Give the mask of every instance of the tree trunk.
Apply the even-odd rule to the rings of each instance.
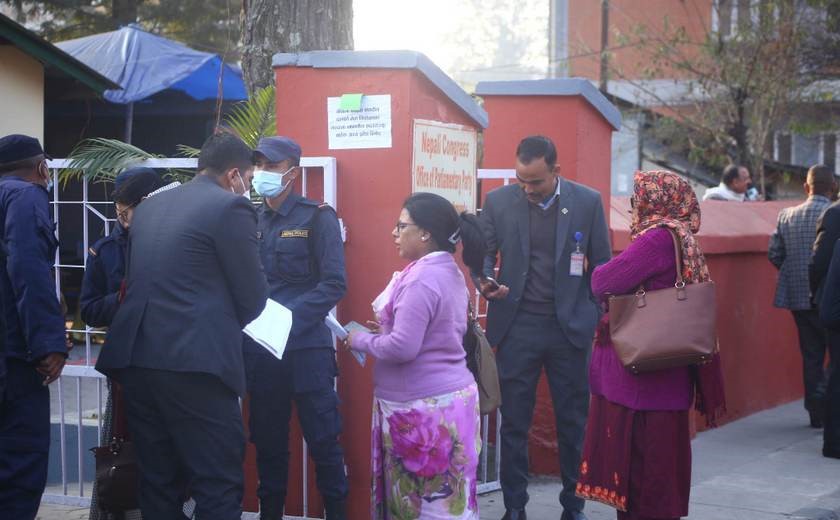
[[[279,52],[293,53],[311,50],[344,50],[353,48],[353,17],[352,0],[243,0],[241,17],[243,58],[242,67],[247,90],[250,94],[259,89],[273,84],[272,57]]]

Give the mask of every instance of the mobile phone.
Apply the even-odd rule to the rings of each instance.
[[[482,280],[490,284],[490,290],[495,291],[499,289],[500,285],[494,278],[490,277],[486,277]]]

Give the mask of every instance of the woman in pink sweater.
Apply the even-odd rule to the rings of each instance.
[[[401,272],[395,274],[385,290],[373,303],[380,329],[372,333],[353,333],[348,339],[349,347],[375,356],[372,443],[373,482],[372,519],[479,519],[476,493],[478,456],[481,445],[477,385],[466,365],[462,342],[467,324],[468,292],[464,278],[453,256],[458,242],[463,242],[463,261],[476,272],[480,272],[485,252],[485,238],[475,216],[463,213],[459,216],[450,202],[434,193],[416,193],[406,200],[393,232],[399,255],[410,262]]]
[[[691,473],[689,413],[693,401],[711,425],[725,407],[719,358],[716,354],[707,365],[675,368],[635,374],[624,368],[616,355],[609,333],[609,317],[606,313],[597,329],[590,368],[591,405],[586,430],[577,494],[584,498],[602,502],[616,508],[618,520],[674,519],[687,515]],[[636,172],[632,199],[631,244],[620,254],[594,270],[591,281],[593,294],[605,302],[610,295],[633,294],[640,286],[649,291],[673,286],[677,282],[673,233],[680,241],[682,275],[687,284],[710,280],[705,258],[694,235],[700,229],[700,207],[692,188],[680,177],[668,171]]]

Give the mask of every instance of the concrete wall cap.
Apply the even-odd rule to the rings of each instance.
[[[451,78],[422,53],[411,51],[311,51],[297,54],[289,53],[278,53],[273,56],[272,67],[281,67],[350,68],[416,69],[421,73],[448,97],[456,105],[470,117],[480,128],[487,128],[489,121],[488,113]]]
[[[475,93],[480,96],[583,96],[591,106],[596,109],[617,132],[621,127],[621,115],[619,109],[613,104],[595,87],[585,78],[558,78],[556,79],[522,80],[510,81],[482,81],[477,84]]]

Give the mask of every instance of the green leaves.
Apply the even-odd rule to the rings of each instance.
[[[71,159],[70,168],[62,170],[60,176],[61,182],[66,184],[69,180],[85,178],[96,182],[111,181],[123,170],[147,159],[163,157],[145,151],[135,146],[116,139],[92,138],[80,142],[68,157]],[[236,104],[226,118],[224,123],[251,148],[255,148],[261,137],[276,135],[275,96],[275,87],[269,86],[256,92],[251,99]],[[180,169],[166,169],[165,177],[172,180],[187,181],[195,175],[195,171]],[[201,150],[185,145],[177,145],[179,156],[190,158],[197,158]]]
[[[124,169],[150,158],[158,157],[130,144],[115,139],[99,138],[91,138],[80,142],[68,156],[71,160],[69,168],[62,170],[60,176],[61,182],[66,184],[69,180],[85,178],[96,181],[111,181]]]
[[[272,136],[276,134],[275,95],[275,86],[270,86],[259,90],[253,94],[249,100],[238,103],[232,108],[230,115],[226,117],[226,122],[230,128],[240,136],[249,147],[256,148],[259,139],[266,136]]]

